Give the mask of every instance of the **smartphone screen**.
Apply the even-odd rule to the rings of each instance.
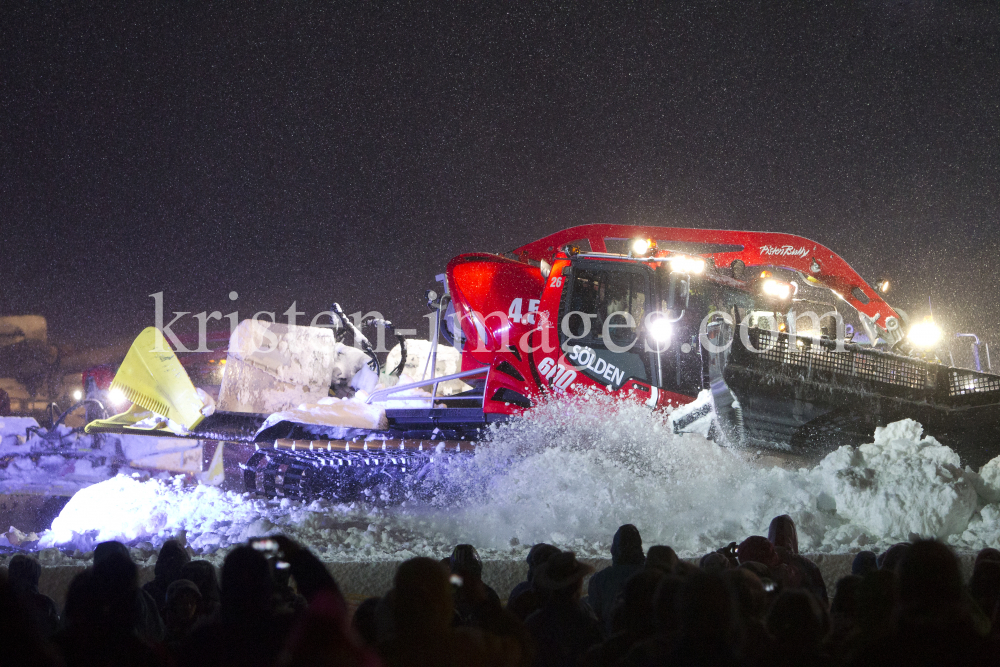
[[[278,554],[279,548],[277,541],[270,538],[256,538],[250,541],[252,548],[265,554],[266,555],[274,555]]]

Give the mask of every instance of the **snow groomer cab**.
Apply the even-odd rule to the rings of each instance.
[[[941,330],[931,321],[911,322],[835,253],[812,240],[787,234],[617,225],[588,225],[563,230],[502,255],[476,253],[458,256],[447,265],[445,296],[431,295],[443,335],[463,352],[463,371],[488,368],[485,379],[472,380],[488,422],[519,414],[548,397],[597,389],[662,410],[699,400],[699,408],[672,422],[679,431],[691,420],[711,418],[711,436],[725,445],[775,449],[809,455],[870,441],[875,427],[908,417],[923,423],[925,431],[956,450],[967,464],[979,466],[1000,453],[1000,375],[942,365],[935,352],[944,343]]]

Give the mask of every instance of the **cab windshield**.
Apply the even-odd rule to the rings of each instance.
[[[797,291],[790,301],[782,302],[767,298],[759,294],[754,295],[752,309],[746,314],[747,324],[751,328],[788,332],[792,329],[791,320],[795,318],[795,331],[799,336],[820,337],[833,340],[842,335],[845,343],[872,345],[858,311],[845,300],[838,297],[830,288],[810,284],[802,280],[796,280]],[[838,333],[838,315],[843,323],[843,331]]]

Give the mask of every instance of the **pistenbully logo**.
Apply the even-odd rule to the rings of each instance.
[[[761,254],[765,254],[771,256],[781,256],[804,257],[809,253],[806,247],[795,248],[791,245],[777,246],[764,245],[760,249]]]

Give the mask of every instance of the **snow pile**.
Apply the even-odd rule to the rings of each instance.
[[[911,420],[904,420],[876,430],[874,443],[857,448],[843,447],[827,457],[815,470],[818,482],[831,485],[838,514],[871,534],[903,539],[914,533],[924,537],[944,538],[963,531],[977,508],[978,500],[974,475],[959,468],[959,455],[930,437],[922,438],[922,426]]]
[[[1000,502],[1000,456],[985,464],[980,471],[976,488],[978,493],[986,502],[993,503]]]
[[[7,451],[8,448],[23,443],[26,438],[27,431],[31,428],[37,428],[38,424],[35,419],[28,417],[0,417],[0,451]]]
[[[309,546],[324,560],[397,560],[417,555],[442,556],[457,543],[475,543],[484,558],[521,558],[529,545],[541,541],[576,550],[581,556],[606,556],[611,537],[621,523],[636,523],[647,545],[668,543],[683,555],[694,556],[753,534],[764,534],[772,517],[788,512],[798,524],[800,548],[808,552],[842,553],[863,548],[880,549],[915,536],[942,538],[960,550],[995,545],[1000,537],[1000,459],[993,460],[979,473],[958,468],[958,457],[908,420],[878,430],[872,443],[858,448],[842,447],[811,468],[792,470],[755,465],[748,453],[720,448],[697,434],[674,435],[667,417],[596,391],[587,396],[546,402],[533,410],[531,419],[497,426],[475,454],[440,470],[438,493],[428,500],[391,507],[318,501],[308,504],[259,499],[214,488],[118,477],[77,493],[41,540],[41,545],[86,551],[105,538],[157,546],[169,537],[184,533],[192,547],[205,553],[227,548],[250,537],[280,531]]]
[[[132,544],[142,541],[160,543],[183,532],[190,533],[189,542],[196,549],[223,546],[273,532],[274,524],[268,521],[268,503],[208,486],[183,487],[181,477],[169,482],[155,479],[142,482],[137,477],[121,475],[82,490],[73,496],[41,538],[39,548],[71,545],[82,551],[89,551],[100,541],[115,540]]]
[[[286,499],[266,500],[207,486],[184,486],[179,478],[173,481],[153,480],[142,481],[130,476],[119,476],[83,490],[74,496],[40,539],[39,548],[53,547],[89,553],[99,541],[114,540],[152,550],[171,537],[181,537],[197,552],[221,555],[225,549],[254,537],[283,533],[304,544],[326,560],[386,560],[436,552],[444,547],[445,536],[434,536],[432,542],[423,537],[419,520],[411,523],[419,529],[404,534],[400,522],[374,508],[361,508],[318,501],[304,506]]]
[[[0,493],[31,492],[44,492],[50,494],[71,494],[79,488],[113,477],[119,469],[114,466],[116,439],[110,438],[101,441],[61,424],[52,431],[40,427],[34,418],[5,417],[0,419]]]
[[[857,448],[842,446],[814,467],[791,471],[778,467],[763,469],[731,450],[724,450],[696,434],[673,435],[669,419],[597,394],[587,401],[552,403],[535,411],[532,421],[505,426],[473,462],[486,481],[477,499],[461,508],[454,522],[483,543],[497,545],[512,538],[524,544],[546,541],[600,549],[620,523],[635,522],[648,543],[668,544],[692,556],[753,534],[765,534],[771,517],[790,513],[799,527],[800,548],[815,552],[840,552],[887,545],[916,536],[942,538],[961,548],[978,548],[994,542],[1000,527],[1000,506],[995,501],[1000,488],[1000,458],[983,467],[983,476],[960,468],[958,455],[932,438],[923,436],[921,425],[908,419],[877,430],[873,443]]]
[[[24,533],[15,527],[11,526],[8,532],[0,534],[0,547],[17,547],[23,544],[37,542],[39,538],[36,533],[32,532],[28,533]]]

